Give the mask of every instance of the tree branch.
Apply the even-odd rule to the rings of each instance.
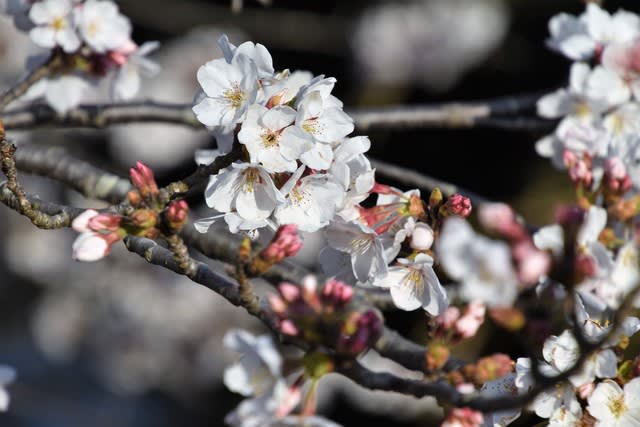
[[[391,106],[371,108],[354,108],[345,110],[353,119],[357,130],[366,131],[374,128],[395,129],[408,129],[438,127],[457,128],[483,127],[516,130],[532,130],[549,131],[555,126],[556,121],[523,116],[512,116],[535,109],[536,102],[542,94],[523,94],[482,101],[456,102],[437,104],[424,104]],[[80,105],[64,114],[58,114],[47,105],[37,104],[24,108],[6,112],[3,116],[6,129],[31,129],[39,127],[75,127],[104,128],[111,125],[141,122],[159,122],[180,125],[203,131],[205,127],[198,121],[192,111],[192,104],[174,104],[149,101],[115,104]]]

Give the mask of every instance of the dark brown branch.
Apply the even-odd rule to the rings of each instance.
[[[21,145],[15,153],[16,166],[20,171],[50,178],[65,184],[87,197],[107,201],[111,203],[119,203],[131,188],[129,181],[95,167],[88,163],[68,155],[63,149],[56,147],[42,147]]]
[[[393,180],[409,187],[415,187],[426,190],[432,190],[437,187],[447,196],[457,193],[469,198],[475,206],[477,205],[490,202],[488,199],[475,193],[457,186],[451,183],[437,179],[419,172],[379,160],[370,158],[371,166],[376,169],[376,175]]]
[[[84,209],[77,208],[43,201],[33,195],[25,194],[25,197],[29,204],[32,210],[39,213],[35,225],[40,228],[45,229],[56,229],[69,227],[74,219],[84,211]],[[21,204],[15,194],[7,188],[7,183],[0,183],[0,202],[12,209],[20,213],[21,208]]]
[[[530,118],[511,115],[533,109],[540,94],[524,94],[484,101],[476,101],[423,105],[406,105],[371,108],[356,108],[345,110],[353,118],[357,130],[366,131],[373,128],[396,129],[406,129],[436,127],[459,128],[484,127],[514,130],[534,130],[547,131],[553,128],[555,121],[536,118],[534,113]],[[111,125],[141,122],[160,122],[186,126],[198,130],[205,130],[192,113],[192,104],[174,104],[149,101],[114,104],[82,105],[60,116],[48,106],[40,104],[6,112],[3,117],[6,129],[31,129],[39,127],[78,127],[103,128]]]

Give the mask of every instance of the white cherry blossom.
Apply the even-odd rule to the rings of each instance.
[[[238,134],[238,139],[248,150],[252,163],[261,163],[267,171],[272,173],[283,172],[294,172],[297,168],[297,160],[298,149],[282,147],[280,142],[282,132],[295,121],[296,111],[289,106],[279,106],[269,109],[260,105],[254,104],[249,107],[246,117]],[[292,156],[286,158],[285,153]]]
[[[333,222],[326,230],[327,239],[330,247],[346,253],[350,256],[352,268],[356,278],[362,282],[366,282],[387,274],[387,259],[385,259],[385,249],[381,238],[371,229],[360,223],[351,223],[337,220]]]
[[[518,291],[517,277],[511,261],[511,254],[509,248],[504,242],[494,241],[476,234],[466,221],[457,217],[451,217],[445,221],[436,249],[441,263],[447,274],[453,279],[461,282],[460,296],[466,301],[479,300],[485,302],[489,307],[510,306],[515,301]]]
[[[223,34],[218,40],[218,44],[223,53],[225,60],[230,64],[240,55],[244,55],[253,61],[256,66],[258,77],[260,79],[268,79],[272,78],[274,74],[274,70],[272,58],[266,47],[260,43],[255,44],[250,41],[245,42],[236,47],[236,46],[230,43],[227,35]]]
[[[80,47],[81,42],[76,31],[72,16],[73,4],[71,0],[44,0],[33,5],[29,12],[29,17],[36,26],[30,30],[30,35],[32,40],[39,46],[51,49],[59,45],[66,52],[70,53],[75,51]]]
[[[588,399],[587,411],[596,419],[596,426],[617,427],[627,427],[640,425],[640,378],[635,378],[626,384],[623,389],[615,382],[610,380],[606,380],[599,384]]]
[[[422,253],[416,256],[414,260],[399,258],[397,266],[389,267],[387,274],[374,280],[372,285],[389,289],[395,305],[402,310],[412,311],[421,307],[431,315],[436,316],[445,311],[448,305],[448,297],[433,269],[433,257]]]
[[[230,65],[223,58],[210,61],[198,69],[197,78],[206,96],[192,108],[200,122],[207,126],[230,126],[242,120],[249,107],[256,99],[258,86],[256,65],[245,55],[239,55]]]
[[[208,206],[222,213],[228,213],[234,211],[243,219],[254,222],[265,220],[269,217],[277,205],[284,202],[284,197],[276,187],[267,171],[260,165],[244,163],[234,163],[229,167],[221,170],[218,174],[211,177],[205,193],[205,199]]]
[[[127,43],[130,39],[131,29],[131,24],[128,18],[119,13],[118,7],[114,2],[107,0],[88,0],[74,9],[75,20],[82,38],[92,50],[98,53],[104,53],[111,50],[115,50]]]
[[[112,98],[116,100],[128,100],[133,98],[138,94],[141,84],[141,76],[149,78],[153,77],[160,72],[160,66],[155,62],[147,58],[147,56],[158,49],[160,45],[159,42],[147,42],[138,47],[133,44],[133,52],[129,54],[125,64],[120,66],[113,81],[112,90]]]
[[[299,180],[299,173],[293,175],[281,190],[286,196],[285,202],[275,209],[274,216],[279,225],[288,224],[296,224],[300,230],[310,232],[316,231],[327,225],[335,215],[337,207],[341,205],[344,193],[339,184],[335,182],[330,175],[322,174],[309,175]],[[305,168],[301,167],[300,172]]]

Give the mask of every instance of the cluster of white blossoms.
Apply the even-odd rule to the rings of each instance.
[[[538,103],[538,114],[544,118],[562,119],[554,134],[539,141],[536,148],[540,155],[552,158],[554,165],[559,168],[566,168],[574,182],[586,191],[596,191],[600,188],[615,192],[637,191],[640,187],[640,103],[640,61],[640,18],[635,14],[621,10],[611,15],[594,2],[589,2],[584,13],[577,17],[563,13],[553,17],[549,24],[551,36],[547,45],[574,61],[571,67],[568,87],[542,97]]]
[[[158,72],[158,65],[145,57],[160,46],[157,42],[148,42],[138,47],[131,39],[132,28],[129,19],[121,14],[116,3],[110,0],[4,0],[1,11],[13,17],[17,27],[28,32],[33,42],[40,47],[53,50],[52,55],[60,56],[60,63],[49,76],[38,81],[24,96],[23,100],[45,99],[47,103],[59,113],[63,113],[79,104],[91,88],[95,88],[104,77],[112,74],[111,95],[113,100],[128,100],[136,95],[140,87],[141,75],[151,76]],[[43,64],[47,57],[30,58],[26,67],[31,68]]]
[[[354,128],[353,120],[343,111],[343,103],[330,93],[337,80],[300,71],[275,72],[270,54],[263,45],[246,42],[236,47],[223,35],[218,41],[225,58],[214,59],[199,68],[197,78],[202,88],[193,110],[198,118],[216,137],[219,148],[212,153],[197,153],[197,163],[210,163],[216,155],[230,152],[239,143],[242,158],[210,178],[205,194],[206,204],[219,213],[196,223],[197,230],[204,232],[219,218],[223,217],[232,232],[251,232],[267,226],[273,229],[292,223],[301,231],[312,232],[325,229],[330,247],[323,252],[322,263],[328,274],[340,276],[340,266],[348,266],[347,273],[360,282],[389,288],[397,306],[408,311],[422,307],[435,316],[447,307],[447,296],[432,268],[433,258],[427,253],[433,241],[433,230],[426,224],[414,220],[424,209],[418,190],[405,193],[375,183],[373,169],[365,154],[371,148],[367,136],[349,137]],[[412,248],[424,252],[411,259],[399,259],[397,266],[387,267],[397,258],[403,242],[412,243]],[[377,207],[366,209],[359,204],[373,193],[378,193]]]
[[[234,329],[227,332],[224,338],[224,346],[228,349],[238,352],[241,356],[238,362],[227,368],[224,374],[224,382],[228,389],[246,397],[237,408],[226,416],[225,421],[228,425],[235,427],[303,426],[316,427],[339,427],[339,425],[325,418],[315,415],[298,416],[291,413],[301,401],[302,395],[302,385],[298,380],[289,385],[283,373],[283,359],[270,335],[255,336],[244,330]]]

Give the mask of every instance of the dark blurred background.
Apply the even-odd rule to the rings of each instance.
[[[0,415],[1,427],[38,427],[115,426],[123,427],[214,426],[241,400],[221,385],[221,371],[235,356],[222,351],[221,338],[231,325],[261,330],[246,314],[187,281],[124,254],[121,249],[99,264],[81,265],[70,261],[73,232],[39,232],[16,214],[0,206],[0,362],[16,367],[19,379],[11,386],[11,411]],[[181,0],[134,0],[117,2],[134,24],[134,41],[160,40],[164,45],[156,57],[166,71],[145,85],[144,98],[188,103],[196,92],[195,70],[208,59],[220,56],[215,39],[225,31],[236,44],[248,39],[265,44],[273,55],[275,69],[301,69],[338,78],[334,93],[349,107],[479,100],[512,95],[550,91],[566,84],[570,62],[545,48],[548,18],[559,12],[580,13],[585,5],[579,0],[502,0],[324,1],[274,0],[270,8],[245,0],[241,14],[232,14],[229,1]],[[550,129],[509,130],[484,128],[371,132],[371,156],[405,166],[454,183],[493,199],[511,202],[532,223],[550,222],[553,204],[573,198],[567,179],[535,154],[534,143]],[[162,184],[193,170],[193,149],[215,146],[206,133],[166,126],[148,125],[122,127],[107,131],[42,131],[11,134],[18,142],[63,145],[74,154],[123,175],[136,159],[152,165]],[[429,399],[396,400],[381,393],[361,394],[347,382],[329,378],[320,406],[322,413],[343,425],[435,425],[440,414]],[[6,88],[19,74],[24,57],[32,51],[28,39],[14,35],[7,20],[0,21],[0,81]],[[27,187],[47,199],[87,206],[100,206],[45,180],[26,178]],[[507,337],[484,331],[469,351],[478,354],[499,350],[518,353]],[[389,320],[404,333],[419,339],[424,320],[423,314],[392,315]],[[638,1],[606,1],[606,9],[640,11]]]

